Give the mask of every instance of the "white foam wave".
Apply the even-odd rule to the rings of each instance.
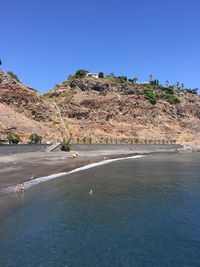
[[[144,157],[144,155],[139,155],[135,156],[132,156],[120,158],[111,159],[105,160],[98,162],[89,164],[82,167],[77,168],[68,172],[64,172],[46,176],[42,177],[36,178],[33,180],[28,181],[23,183],[24,188],[27,189],[40,183],[41,183],[64,176],[68,175],[85,170],[100,166],[108,164],[112,162],[113,162],[130,159],[134,159]],[[14,192],[16,190],[16,186],[12,186],[8,187],[3,190],[2,191],[6,193]]]

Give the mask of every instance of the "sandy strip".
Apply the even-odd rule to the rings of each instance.
[[[17,186],[13,186],[7,187],[2,190],[2,192],[6,193],[10,193],[20,191],[24,191],[38,184],[49,181],[53,179],[54,179],[72,174],[78,172],[105,165],[113,162],[125,160],[141,158],[142,157],[144,157],[144,155],[137,155],[135,156],[131,156],[123,157],[112,159],[103,160],[95,163],[91,163],[81,167],[79,167],[67,172],[63,172],[51,175],[35,178],[35,179],[27,181],[22,184],[18,184]]]
[[[8,156],[0,157],[0,192],[4,192],[6,188],[14,187],[18,184],[22,184],[29,181],[32,181],[40,177],[43,177],[60,173],[65,173],[78,168],[89,164],[98,162],[109,159],[136,155],[131,151],[122,150],[108,151],[102,151],[89,151],[79,152],[77,158],[75,159],[72,158],[71,153],[61,152],[38,152],[19,154]]]

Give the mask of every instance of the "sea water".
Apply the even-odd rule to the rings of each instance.
[[[193,153],[189,154],[163,154],[151,155],[141,158],[123,160],[92,168],[78,171],[38,185],[27,190],[22,194],[15,194],[8,197],[9,211],[0,215],[0,266],[24,267],[29,266],[33,267],[96,266],[102,267],[107,266],[165,266],[200,266],[200,153]]]

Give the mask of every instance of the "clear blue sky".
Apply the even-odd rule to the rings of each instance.
[[[200,0],[194,0],[103,0],[99,1],[93,0],[34,0],[30,1],[24,0],[1,1],[0,12],[1,19],[0,52],[0,58],[4,64],[0,67],[7,71],[12,70],[24,83],[37,89],[42,93],[54,87],[56,83],[62,82],[68,75],[73,73],[78,69],[85,69],[95,72],[102,71],[107,74],[111,72],[117,75],[126,75],[130,78],[136,76],[141,81],[147,81],[150,73],[162,83],[168,79],[172,84],[179,80],[187,87],[200,88]]]

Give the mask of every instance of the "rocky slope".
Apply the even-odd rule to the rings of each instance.
[[[43,96],[33,90],[15,82],[2,71],[0,73],[0,122],[3,126],[5,134],[9,128],[15,127],[12,131],[19,132],[26,140],[31,131],[35,131],[42,135],[45,140],[54,140],[59,139],[70,134],[72,139],[82,141],[86,139],[92,138],[92,142],[107,142],[111,143],[122,142],[164,143],[171,142],[194,144],[200,144],[200,96],[181,90],[173,92],[173,96],[179,97],[180,103],[171,104],[167,97],[171,92],[169,89],[155,86],[134,84],[130,82],[114,81],[107,79],[83,78],[75,78],[56,86],[56,88]],[[151,92],[157,99],[156,103],[151,104],[149,100],[147,88],[150,88]],[[11,81],[6,81],[9,77]]]
[[[36,132],[44,137],[42,139],[49,140],[59,138],[61,138],[60,133],[54,125],[55,121],[54,120],[55,108],[47,102],[43,100],[41,95],[35,90],[15,81],[11,76],[1,70],[0,71],[0,139],[6,138],[7,135],[14,132],[17,133],[22,137],[23,141],[27,141],[29,136],[32,132]]]
[[[145,89],[149,85],[134,85],[130,83],[114,83],[106,80],[98,79],[85,78],[83,79],[76,79],[68,84],[64,84],[58,85],[55,89],[48,93],[49,99],[56,99],[64,117],[69,126],[70,130],[74,136],[84,136],[91,137],[95,140],[100,140],[108,142],[114,142],[118,141],[129,142],[142,142],[144,143],[155,142],[159,143],[175,141],[179,143],[200,143],[200,96],[189,93],[185,91],[177,91],[174,93],[180,99],[180,103],[176,104],[171,104],[165,100],[165,96],[167,88],[160,89],[155,86],[150,86],[157,96],[157,103],[153,106],[149,101],[145,93]]]

